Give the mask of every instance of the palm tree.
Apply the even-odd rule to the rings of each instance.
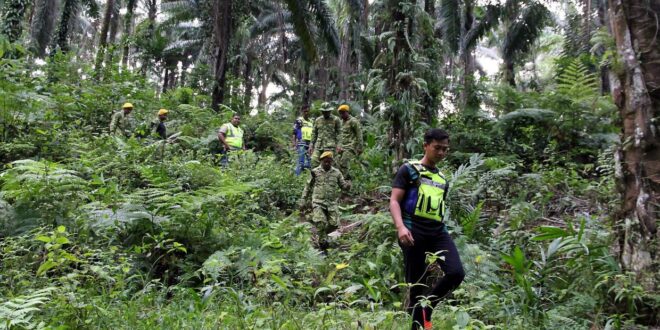
[[[122,66],[123,68],[127,67],[128,63],[129,54],[130,48],[129,38],[131,37],[133,28],[134,12],[135,8],[137,4],[137,0],[127,0],[126,7],[127,10],[124,18],[123,39]]]
[[[89,16],[93,18],[99,18],[99,7],[95,0],[64,0],[64,2],[55,36],[51,41],[51,54],[54,54],[58,50],[66,53],[69,49],[69,43],[68,45],[69,36],[72,26],[80,11],[80,7],[85,7]]]
[[[101,72],[101,68],[105,54],[105,50],[107,46],[108,40],[108,35],[111,23],[111,20],[115,5],[115,0],[107,0],[99,38],[98,52],[97,52],[95,68],[95,79],[100,79]]]
[[[503,62],[503,80],[512,86],[515,86],[515,63],[523,58],[529,51],[541,34],[542,30],[550,22],[550,14],[547,8],[541,3],[534,1],[528,4],[517,1],[510,0],[505,4],[504,11],[505,31],[505,35],[501,50]]]
[[[34,17],[32,18],[30,30],[32,50],[38,57],[42,57],[46,54],[46,49],[53,33],[58,13],[58,0],[36,0],[34,4]]]
[[[462,71],[459,75],[460,80],[458,84],[461,88],[459,94],[459,109],[473,109],[478,108],[478,102],[474,93],[474,74],[476,67],[476,61],[473,53],[479,39],[499,25],[502,7],[497,5],[488,5],[483,8],[481,17],[475,17],[475,4],[473,0],[441,0],[441,6],[440,27],[442,38],[451,52],[452,62],[456,61],[453,57],[457,57]]]

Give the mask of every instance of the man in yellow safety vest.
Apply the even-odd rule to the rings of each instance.
[[[228,162],[228,154],[230,151],[241,150],[246,150],[245,145],[243,137],[244,133],[243,129],[239,127],[241,118],[240,119],[240,115],[235,113],[232,117],[231,121],[222,125],[218,133],[218,138],[223,148],[222,155],[221,164],[226,166]]]
[[[297,150],[298,159],[295,171],[296,177],[306,168],[311,170],[311,159],[308,151],[310,146],[313,129],[313,122],[309,117],[309,111],[310,113],[309,105],[303,105],[301,108],[301,116],[297,118],[294,124],[292,139],[293,148]]]

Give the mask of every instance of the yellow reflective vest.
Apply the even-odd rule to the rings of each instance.
[[[440,172],[434,173],[428,170],[418,161],[415,161],[407,163],[412,181],[416,183],[415,187],[406,191],[406,196],[404,200],[403,210],[407,215],[417,217],[438,221],[442,222],[446,209],[445,200],[448,184],[445,178]]]
[[[225,139],[226,143],[232,148],[241,149],[243,148],[243,137],[244,131],[239,127],[235,127],[232,123],[227,123],[222,126],[226,128]]]

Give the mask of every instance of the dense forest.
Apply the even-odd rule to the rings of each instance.
[[[450,186],[444,222],[457,245],[466,275],[463,283],[434,309],[434,329],[658,329],[659,313],[660,126],[660,1],[649,0],[0,0],[0,329],[410,329],[401,249],[388,207],[394,173],[406,159],[421,159],[424,132],[436,126],[449,132],[451,150],[439,166]],[[365,148],[350,166],[352,187],[339,200],[341,227],[330,235],[334,245],[326,253],[314,245],[308,210],[298,208],[309,171],[294,175],[298,155],[291,144],[293,125],[302,108],[309,105],[312,119],[344,103],[359,121]],[[227,166],[220,163],[218,130],[236,114],[241,114],[246,150],[230,153]],[[111,121],[127,102],[132,104],[132,130],[128,137],[110,134]],[[160,108],[168,110],[164,140],[147,133]]]

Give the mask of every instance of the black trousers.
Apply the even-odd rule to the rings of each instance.
[[[460,285],[464,278],[465,274],[456,246],[448,233],[444,231],[439,234],[429,235],[418,233],[413,233],[414,245],[409,247],[400,245],[403,252],[406,282],[411,284],[408,311],[413,317],[412,329],[419,329],[424,327],[425,321],[430,322],[432,310],[442,298]],[[436,260],[445,275],[431,289],[425,285],[426,279],[429,274],[428,270],[430,265],[426,263],[426,254],[440,251],[439,256],[443,256],[444,260]],[[431,301],[431,305],[423,308],[418,303],[425,296]]]

